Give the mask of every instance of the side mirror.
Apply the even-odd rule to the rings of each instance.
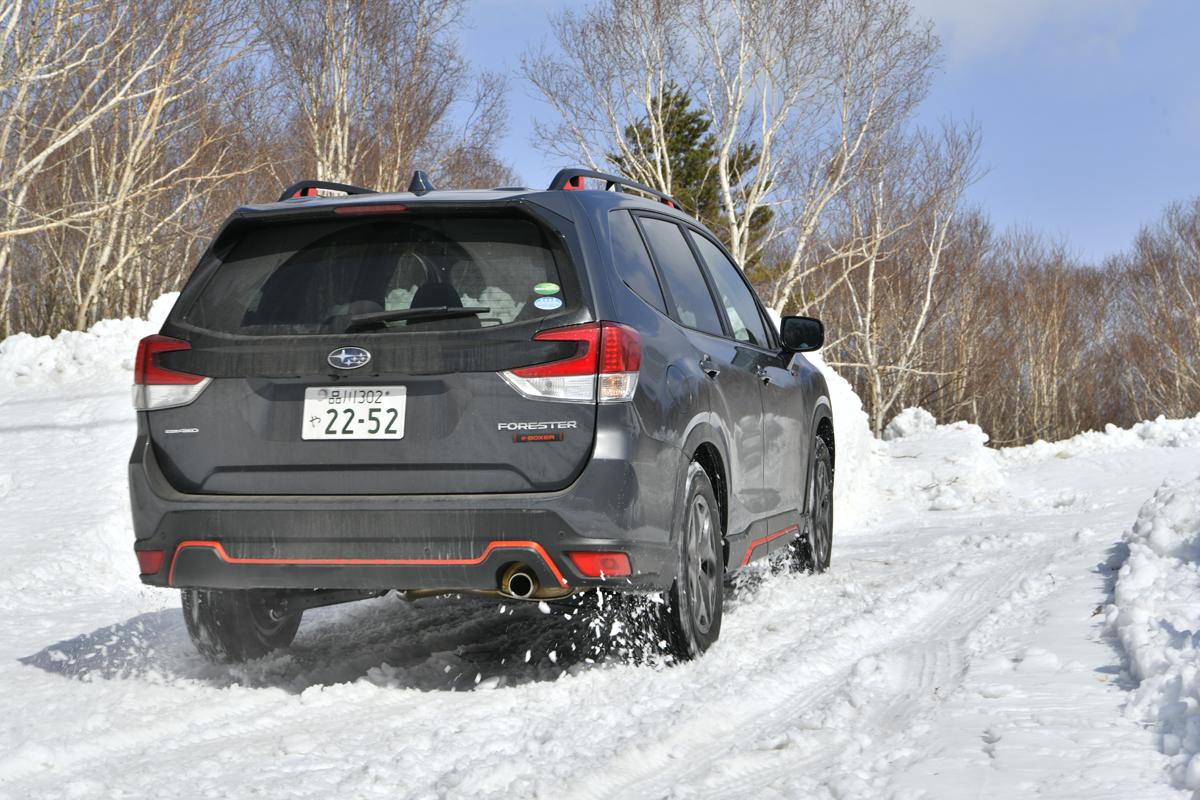
[[[790,316],[782,318],[781,333],[782,346],[789,352],[808,352],[820,349],[824,343],[824,327],[822,322],[815,318],[799,316]]]

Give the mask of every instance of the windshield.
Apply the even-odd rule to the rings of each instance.
[[[539,225],[521,218],[442,216],[276,224],[251,230],[235,245],[184,316],[185,323],[204,329],[242,335],[338,334],[352,330],[365,319],[380,319],[377,330],[469,330],[534,319],[562,308],[569,298],[563,294],[556,260]],[[465,309],[480,313],[418,314],[387,314],[412,309]]]

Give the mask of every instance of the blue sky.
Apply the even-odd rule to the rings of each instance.
[[[1142,224],[1155,220],[1168,202],[1200,195],[1200,0],[915,0],[916,13],[933,21],[943,42],[943,64],[930,96],[920,110],[919,121],[933,125],[945,118],[976,121],[983,131],[982,162],[988,173],[971,189],[970,200],[984,208],[998,227],[1026,226],[1065,240],[1081,258],[1096,261],[1127,247]],[[462,44],[472,63],[510,76],[510,130],[500,153],[527,185],[545,185],[559,164],[537,152],[532,142],[532,119],[550,113],[518,76],[519,56],[528,47],[551,41],[547,16],[562,4],[549,1],[470,0]]]

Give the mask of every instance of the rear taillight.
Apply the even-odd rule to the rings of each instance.
[[[578,343],[576,353],[568,358],[500,373],[502,377],[522,395],[532,399],[611,403],[631,400],[636,389],[641,359],[640,336],[633,328],[614,322],[595,322],[542,331],[534,336],[535,341],[569,341]]]
[[[191,349],[188,342],[160,335],[144,337],[139,343],[134,369],[133,403],[137,410],[150,410],[168,408],[186,405],[194,401],[203,391],[212,379],[202,376],[169,369],[159,364],[159,357],[162,353]]]

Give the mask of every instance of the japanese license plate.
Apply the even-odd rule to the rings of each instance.
[[[406,403],[406,386],[375,386],[371,387],[309,387],[305,391],[301,437],[305,440],[327,440],[402,439],[404,434]]]

